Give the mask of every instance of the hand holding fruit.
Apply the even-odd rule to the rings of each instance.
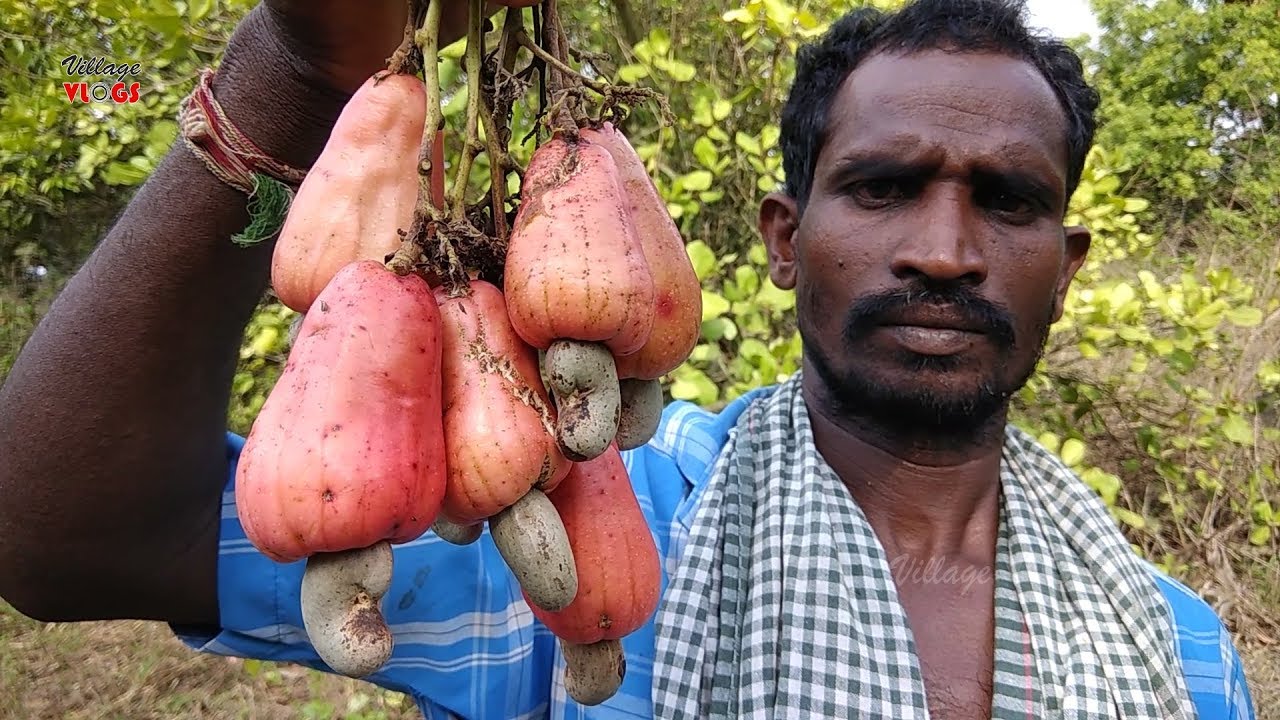
[[[633,492],[620,453],[650,440],[663,405],[659,378],[687,359],[700,331],[701,292],[680,235],[636,152],[613,122],[588,117],[560,91],[573,76],[554,1],[507,0],[506,24],[498,34],[485,30],[483,1],[426,0],[420,28],[406,28],[406,3],[269,2],[299,56],[321,69],[333,88],[353,90],[322,153],[294,198],[275,250],[271,281],[282,302],[305,315],[288,363],[246,440],[237,477],[237,504],[247,536],[261,552],[280,562],[308,559],[302,586],[303,622],[317,652],[336,671],[359,678],[387,661],[394,644],[380,613],[393,562],[391,545],[412,541],[430,529],[450,544],[477,542],[485,526],[532,609],[560,640],[569,666],[566,688],[580,704],[599,704],[616,692],[625,671],[620,641],[653,616],[659,592],[658,551]],[[508,154],[512,99],[498,97],[493,74],[525,75],[512,66],[521,47],[556,67],[550,126],[522,173]],[[466,10],[468,107],[453,187],[446,188],[438,53],[447,20]],[[482,150],[489,160],[489,186],[469,194],[471,164]],[[547,35],[535,46],[524,28],[526,6],[539,5]],[[512,171],[519,173],[519,199],[506,195]]]
[[[264,0],[264,5],[282,43],[302,66],[313,68],[318,75],[315,79],[344,94],[353,93],[374,73],[385,67],[388,58],[401,42],[407,20],[408,4],[403,0]],[[447,44],[463,36],[466,30],[469,3],[465,0],[447,0],[444,5],[441,26],[442,43]]]

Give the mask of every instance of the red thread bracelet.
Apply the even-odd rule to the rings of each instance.
[[[213,174],[225,183],[252,196],[255,187],[254,174],[263,174],[296,188],[306,176],[306,172],[274,159],[265,153],[231,122],[213,94],[211,84],[215,72],[206,68],[201,71],[199,81],[193,92],[182,101],[178,120],[181,134],[186,144],[204,163]]]

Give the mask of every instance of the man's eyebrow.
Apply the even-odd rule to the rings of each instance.
[[[940,162],[927,156],[875,151],[848,155],[837,160],[830,175],[837,183],[859,178],[918,178],[929,175],[938,169]],[[1019,193],[1050,200],[1060,193],[1054,181],[1034,171],[1015,167],[989,164],[977,168],[973,173],[973,180],[985,184],[997,184]]]
[[[902,155],[882,152],[871,152],[846,156],[835,162],[831,175],[842,180],[862,177],[901,177],[920,176],[936,170],[938,163]]]
[[[1054,184],[1035,173],[1015,168],[982,167],[974,172],[974,179],[980,183],[990,185],[997,185],[1020,194],[1040,198],[1049,201],[1060,194],[1060,190],[1054,188]]]

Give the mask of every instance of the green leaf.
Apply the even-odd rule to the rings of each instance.
[[[760,284],[758,275],[754,269],[748,266],[739,266],[735,271],[734,279],[735,283],[744,295],[748,297],[755,295],[759,289]]]
[[[668,32],[664,28],[656,27],[649,32],[648,45],[651,52],[656,56],[665,56],[669,54],[671,50],[671,38]]]
[[[314,699],[304,704],[300,710],[304,720],[332,720],[336,711],[336,707],[330,702],[324,700]]]
[[[736,145],[743,150],[752,155],[761,155],[763,152],[758,139],[741,131],[736,131],[734,139]]]
[[[714,253],[707,244],[699,240],[695,240],[686,244],[686,251],[696,274],[699,280],[705,280],[716,268],[716,258]]]
[[[704,341],[714,343],[723,340],[732,341],[738,337],[738,327],[733,321],[726,317],[716,317],[704,321],[701,326],[701,336]]]
[[[689,357],[689,361],[696,364],[703,365],[716,361],[721,357],[722,353],[718,345],[707,342],[701,342],[694,348]]]
[[[1238,414],[1230,413],[1222,424],[1221,429],[1224,436],[1233,443],[1243,446],[1251,446],[1254,442],[1254,435],[1252,426],[1245,418]]]
[[[671,395],[674,399],[687,401],[704,406],[715,402],[719,396],[719,390],[713,382],[702,371],[684,364],[679,369],[670,390]]]
[[[1141,198],[1125,198],[1123,209],[1127,213],[1137,213],[1142,212],[1148,209],[1151,203],[1148,200]]]
[[[773,284],[771,278],[766,278],[754,301],[761,306],[782,312],[789,311],[795,307],[795,295],[793,291],[785,291]]]
[[[712,173],[706,170],[696,170],[685,175],[680,179],[685,189],[696,192],[710,189],[713,178]]]
[[[702,319],[705,321],[719,316],[729,311],[731,307],[730,302],[717,293],[703,289],[701,292],[702,300]]]
[[[92,177],[98,167],[109,159],[107,154],[93,145],[84,144],[80,146],[80,155],[75,167],[75,172],[82,178],[86,180]]]
[[[148,28],[161,35],[166,45],[171,45],[184,30],[183,18],[176,14],[161,14],[157,13],[148,15],[145,21]]]
[[[463,87],[456,92],[447,100],[442,109],[444,117],[454,117],[462,115],[465,111],[467,106],[467,88]]]
[[[1079,477],[1097,493],[1109,507],[1115,504],[1121,485],[1119,478],[1113,474],[1094,468],[1088,468],[1081,472]]]
[[[1145,517],[1132,511],[1116,506],[1112,506],[1110,510],[1117,520],[1126,525],[1138,530],[1143,530],[1148,526],[1148,522]]]
[[[1061,445],[1061,441],[1057,435],[1051,432],[1044,432],[1038,436],[1037,441],[1048,450],[1051,452],[1058,453]]]
[[[1120,308],[1127,304],[1137,296],[1131,284],[1121,282],[1114,286],[1109,293],[1109,301],[1112,308]]]
[[[795,17],[797,10],[788,3],[781,0],[764,0],[766,14],[771,24],[780,31],[785,32],[784,28],[788,28],[791,24]]]
[[[675,61],[670,61],[666,63],[666,71],[672,78],[678,82],[687,82],[691,80],[696,76],[697,71],[695,66],[683,62]]]
[[[114,161],[106,166],[102,173],[102,179],[106,184],[116,186],[129,186],[138,185],[146,179],[149,173],[133,164]]]
[[[707,136],[702,136],[693,144],[693,153],[697,160],[705,167],[709,169],[714,169],[717,163],[719,156],[718,150],[713,142]]]
[[[1271,526],[1257,526],[1252,529],[1249,536],[1249,542],[1256,546],[1265,546],[1270,542],[1272,534]]]
[[[1069,438],[1063,443],[1060,456],[1064,463],[1070,467],[1078,466],[1083,460],[1086,452],[1085,445],[1079,440],[1075,438]]]
[[[1246,306],[1234,308],[1227,310],[1225,314],[1228,321],[1238,327],[1250,328],[1258,326],[1263,321],[1263,312],[1260,308]]]
[[[198,23],[213,12],[216,4],[215,0],[188,0],[188,18],[191,23]]]
[[[739,356],[755,362],[758,358],[765,357],[772,357],[767,347],[763,342],[755,338],[745,338],[741,343],[738,349]]]
[[[628,64],[620,67],[617,72],[619,81],[629,84],[634,84],[641,79],[649,75],[649,71],[647,66],[640,64]]]
[[[466,44],[465,38],[459,38],[459,39],[439,49],[439,56],[443,59],[454,61],[460,60],[464,57]]]
[[[270,326],[262,328],[250,345],[254,353],[259,356],[265,356],[276,351],[284,335],[279,328]]]
[[[773,148],[777,143],[780,137],[780,127],[775,124],[769,124],[762,129],[760,137],[762,147],[765,149]]]
[[[1185,350],[1180,348],[1175,350],[1166,357],[1171,367],[1178,372],[1184,374],[1188,373],[1196,367],[1197,363],[1194,356]]]

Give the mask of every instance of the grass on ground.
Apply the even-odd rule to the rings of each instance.
[[[162,623],[137,621],[48,624],[32,621],[0,601],[0,720],[306,720],[422,720],[410,698],[353,679],[316,672],[299,666],[218,657],[190,651]]]

